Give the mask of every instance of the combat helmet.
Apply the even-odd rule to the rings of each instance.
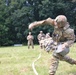
[[[43,31],[40,31],[40,33],[43,33]]]
[[[67,23],[67,19],[66,16],[62,15],[60,15],[56,17],[55,20],[57,23],[61,23],[62,27],[63,26]]]

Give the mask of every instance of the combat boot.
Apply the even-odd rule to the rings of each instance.
[[[56,75],[54,74],[48,74],[51,75]]]
[[[51,75],[55,75],[53,74],[48,74]]]
[[[75,66],[76,65],[76,61],[74,61]]]

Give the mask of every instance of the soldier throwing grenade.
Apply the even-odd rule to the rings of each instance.
[[[68,22],[67,23],[67,19],[64,15],[60,15],[58,16],[54,19],[48,18],[44,20],[35,22],[30,24],[29,27],[29,29],[31,29],[35,27],[36,26],[45,25],[49,24],[47,25],[52,25],[54,27],[54,31],[52,35],[52,39],[56,42],[57,42],[57,47],[59,43],[60,45],[61,43],[61,48],[58,48],[58,50],[54,50],[53,52],[51,64],[49,71],[49,75],[55,75],[57,68],[58,68],[59,60],[63,60],[71,64],[75,64],[76,66],[76,60],[73,59],[66,55],[69,53],[69,47],[74,43],[75,39],[74,30],[70,28],[70,26]]]

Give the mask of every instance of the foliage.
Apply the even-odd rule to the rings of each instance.
[[[0,38],[1,36],[0,41],[0,46],[13,45],[11,44],[18,43],[25,43],[27,42],[26,38],[28,34],[29,30],[28,31],[28,26],[31,22],[36,21],[42,20],[47,18],[49,17],[54,18],[58,15],[63,14],[67,16],[68,20],[70,23],[72,28],[74,28],[76,32],[76,20],[75,22],[76,18],[76,2],[69,0],[0,0]],[[50,32],[52,35],[53,29],[53,28],[49,26],[39,26],[41,27],[34,28],[32,32],[32,34],[33,34],[35,38],[34,42],[37,43],[37,37],[36,37],[40,30],[43,30],[44,32],[45,33]]]

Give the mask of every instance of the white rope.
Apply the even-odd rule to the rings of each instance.
[[[38,73],[35,68],[35,62],[41,57],[41,53],[40,53],[38,58],[35,60],[34,61],[32,64],[33,72],[34,70],[35,75],[38,75]]]

